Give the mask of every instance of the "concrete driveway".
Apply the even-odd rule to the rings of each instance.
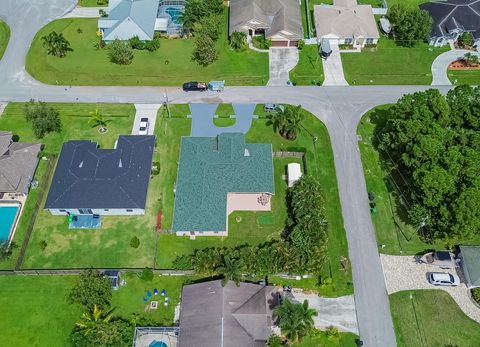
[[[102,10],[106,11],[109,7],[83,7],[77,6],[70,12],[64,15],[63,18],[98,18],[99,16],[99,11]]]
[[[286,86],[289,79],[289,72],[297,65],[299,58],[299,53],[297,47],[281,48],[276,47],[274,48],[270,48],[269,53],[269,80],[267,84],[269,86]]]
[[[333,326],[344,332],[350,332],[358,335],[359,334],[357,322],[355,304],[353,295],[331,298],[320,297],[316,294],[306,294],[302,292],[293,291],[294,300],[301,303],[305,300],[308,300],[310,308],[316,309],[318,315],[314,317],[315,327],[324,330],[332,326]]]
[[[456,60],[463,58],[464,55],[469,52],[476,55],[480,58],[480,53],[467,50],[455,49],[441,54],[433,61],[431,69],[433,78],[431,85],[439,86],[446,85],[452,85],[452,84],[448,77],[447,72],[449,64]]]
[[[324,74],[325,78],[323,84],[325,86],[347,86],[348,84],[346,80],[345,80],[343,68],[339,46],[335,43],[331,43],[330,45],[332,52],[327,59],[322,59]]]
[[[418,262],[414,256],[392,256],[391,255],[380,255],[384,272],[387,291],[389,294],[406,290],[433,289],[444,290],[453,298],[463,312],[472,319],[480,323],[480,308],[475,305],[471,300],[468,294],[468,289],[463,281],[459,286],[453,287],[445,287],[432,285],[427,281],[427,272],[444,272],[457,273],[456,269],[445,270],[438,267]],[[462,278],[461,274],[458,275]]]
[[[153,135],[154,133],[157,114],[159,109],[163,105],[159,104],[135,104],[136,112],[132,130],[132,135],[138,135],[139,131],[140,122],[141,118],[148,118],[149,122],[148,135]]]

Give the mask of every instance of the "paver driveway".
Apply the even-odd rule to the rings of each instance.
[[[445,270],[438,267],[418,262],[414,256],[395,256],[380,254],[385,277],[387,292],[391,294],[399,291],[423,289],[437,289],[446,291],[455,301],[463,312],[472,319],[480,323],[480,309],[471,300],[468,294],[468,290],[464,282],[458,286],[454,287],[432,286],[427,280],[427,272],[447,272],[456,273],[455,269],[449,270]]]

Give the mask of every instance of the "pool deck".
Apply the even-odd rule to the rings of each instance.
[[[22,214],[24,205],[26,201],[26,196],[25,196],[21,194],[9,193],[5,193],[3,197],[0,201],[0,206],[4,206],[19,205],[20,207],[19,211],[17,211],[16,217],[7,240],[9,244],[11,243],[14,238],[15,232]]]

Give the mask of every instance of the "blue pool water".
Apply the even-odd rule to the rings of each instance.
[[[154,341],[148,345],[150,346],[148,347],[167,347],[167,344],[161,341]]]
[[[165,11],[171,18],[173,23],[177,24],[181,24],[180,21],[180,17],[182,13],[182,10],[178,8],[168,7],[170,8],[166,8]]]
[[[8,239],[11,228],[15,220],[15,219],[19,206],[0,206],[0,242],[6,241]]]

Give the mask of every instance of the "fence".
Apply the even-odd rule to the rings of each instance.
[[[36,269],[14,270],[0,270],[0,276],[32,275],[77,275],[86,270],[90,269],[92,268],[77,268],[73,269]],[[173,276],[183,276],[195,274],[193,270],[152,270],[154,274],[158,275]],[[96,268],[94,269],[101,272],[108,271],[113,271],[128,272],[141,273],[145,268],[124,268],[120,269],[116,268],[115,269],[109,268]]]
[[[56,155],[52,155],[49,160],[44,179],[39,187],[39,191],[35,205],[32,213],[30,219],[20,251],[17,260],[15,267],[15,270],[19,270],[23,262],[26,250],[31,236],[38,212],[40,210],[44,195],[49,183],[51,174],[55,165],[56,159]]]

